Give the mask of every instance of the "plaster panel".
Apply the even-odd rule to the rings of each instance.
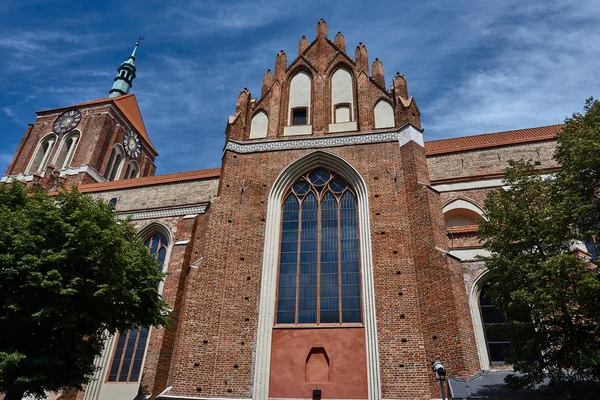
[[[274,329],[272,344],[269,398],[312,398],[312,391],[319,388],[322,392],[322,398],[341,399],[368,399],[367,386],[365,335],[364,328],[325,328],[303,329]],[[329,364],[329,379],[323,379],[324,372],[320,371],[319,380],[314,376],[308,376],[306,368],[307,358],[314,347],[320,347],[325,350]],[[319,369],[325,367],[319,364]],[[309,370],[310,374],[316,374]]]
[[[311,114],[311,80],[309,75],[305,71],[300,71],[291,79],[290,86],[289,104],[288,113],[288,125],[291,125],[291,109],[298,107],[308,107],[307,120],[310,126]]]
[[[335,105],[342,103],[350,105],[349,110],[349,115],[345,116],[345,120],[340,114],[336,120],[346,122],[354,120],[353,116],[354,102],[352,80],[352,76],[346,68],[339,68],[332,77],[332,92],[331,96],[332,117],[335,113]],[[336,122],[332,120],[331,123]]]
[[[395,124],[394,119],[394,112],[392,107],[390,103],[384,100],[381,100],[376,104],[374,109],[375,123],[375,129],[379,128],[394,127]]]
[[[268,123],[268,116],[264,111],[260,111],[254,115],[252,119],[249,138],[251,139],[256,138],[263,138],[267,137]]]

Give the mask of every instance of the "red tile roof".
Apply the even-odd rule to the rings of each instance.
[[[96,183],[80,185],[79,190],[81,193],[107,191],[162,184],[212,178],[218,178],[220,175],[220,168],[215,168],[211,169],[199,170],[146,177],[131,179]]]
[[[556,133],[563,127],[563,124],[509,131],[446,139],[437,140],[425,142],[425,151],[428,156],[440,154],[458,152],[477,149],[537,141],[552,139],[556,137]]]
[[[468,225],[466,226],[459,226],[447,227],[446,230],[451,233],[453,234],[472,233],[477,232],[480,226],[476,225]]]
[[[54,111],[76,107],[82,107],[106,103],[113,103],[125,116],[144,140],[157,156],[159,154],[151,142],[147,133],[136,99],[135,94],[131,93],[131,94],[124,95],[111,98],[104,98],[90,101],[59,109],[47,110],[39,111],[38,114],[49,111]]]

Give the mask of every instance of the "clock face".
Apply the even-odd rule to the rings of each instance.
[[[123,140],[123,145],[126,152],[128,156],[132,158],[136,158],[140,155],[142,147],[141,142],[138,136],[134,131],[130,129],[125,134]]]
[[[53,125],[53,131],[58,134],[63,134],[68,132],[77,127],[81,119],[82,115],[78,110],[72,109],[65,112],[58,116]]]

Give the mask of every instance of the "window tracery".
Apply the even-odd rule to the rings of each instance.
[[[276,324],[329,324],[362,323],[360,287],[360,269],[359,256],[357,204],[356,196],[346,180],[333,172],[323,169],[317,169],[299,178],[290,188],[283,202],[279,270],[279,279]]]

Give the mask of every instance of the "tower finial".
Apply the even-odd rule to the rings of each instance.
[[[141,35],[138,39],[132,52],[128,59],[121,64],[117,70],[117,75],[115,76],[113,85],[109,93],[109,97],[115,97],[127,94],[132,86],[132,82],[136,75],[135,56],[140,43],[144,39]]]
[[[145,38],[140,35],[136,43],[132,53],[130,56],[131,59],[135,60],[135,55],[140,44],[140,42],[144,40],[144,39]]]

